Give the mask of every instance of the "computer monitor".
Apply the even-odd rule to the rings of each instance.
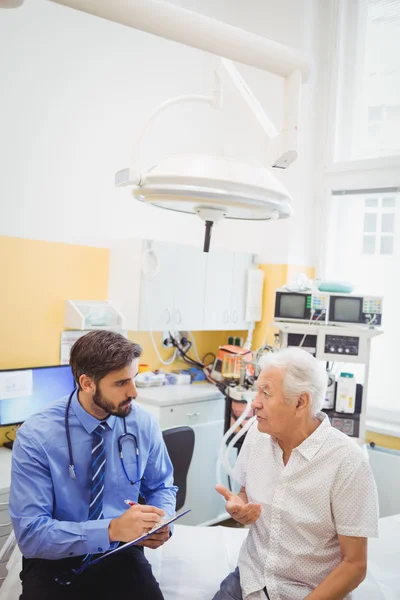
[[[70,365],[58,365],[60,366],[39,367],[30,369],[0,370],[0,426],[14,425],[23,423],[29,416],[40,412],[49,404],[71,393],[75,385]]]

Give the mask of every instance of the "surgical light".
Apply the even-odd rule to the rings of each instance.
[[[208,102],[212,108],[222,108],[221,72],[228,76],[266,136],[269,143],[265,166],[261,167],[246,162],[220,157],[193,154],[167,157],[149,170],[140,171],[137,160],[131,168],[123,169],[116,174],[115,182],[117,186],[133,185],[133,196],[139,201],[169,210],[198,215],[207,224],[204,250],[208,252],[213,224],[223,219],[264,220],[288,218],[291,213],[291,196],[270,171],[270,167],[286,169],[297,157],[301,83],[307,79],[311,65],[310,58],[299,51],[170,3],[154,0],[50,0],[69,7],[209,52],[222,58],[215,70],[215,87],[210,97],[191,95],[178,97],[165,102],[157,108],[145,126],[142,137],[148,126],[160,112],[179,102],[193,101]],[[233,65],[232,59],[269,72],[284,78],[284,120],[281,133],[276,129]]]
[[[206,228],[204,251],[209,251],[212,226],[225,218],[230,219],[262,220],[284,218],[288,217],[291,213],[290,197],[281,183],[265,168],[222,157],[202,155],[177,155],[163,160],[152,169],[136,177],[127,170],[118,173],[116,179],[117,185],[134,185],[133,194],[135,198],[145,203],[166,209],[184,213],[195,214],[205,222]]]

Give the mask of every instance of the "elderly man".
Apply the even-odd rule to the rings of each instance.
[[[352,592],[364,579],[367,566],[367,537],[378,537],[378,509],[376,488],[366,454],[353,440],[331,426],[326,415],[320,411],[326,390],[327,379],[324,365],[301,349],[287,349],[268,355],[258,381],[258,393],[253,403],[258,419],[249,429],[235,468],[235,479],[242,485],[239,494],[235,495],[219,484],[217,491],[225,497],[227,513],[240,523],[251,526],[239,556],[238,568],[224,580],[213,600],[349,600]]]

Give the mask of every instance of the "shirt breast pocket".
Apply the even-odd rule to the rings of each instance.
[[[141,481],[136,481],[142,477],[140,470],[140,461],[135,459],[137,455],[129,453],[129,456],[124,456],[123,464],[120,460],[118,471],[118,492],[119,500],[123,501],[127,499],[137,502],[140,490]]]

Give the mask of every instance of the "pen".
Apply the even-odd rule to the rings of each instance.
[[[132,501],[128,499],[125,499],[124,502],[126,504],[129,506],[136,506],[137,504],[137,503]],[[160,522],[156,523],[153,528],[153,529],[158,528],[162,525],[162,519],[160,519]]]
[[[137,505],[137,503],[132,501],[128,499],[127,499],[123,501],[126,503],[124,504],[128,504],[127,505],[132,507],[133,506]]]

